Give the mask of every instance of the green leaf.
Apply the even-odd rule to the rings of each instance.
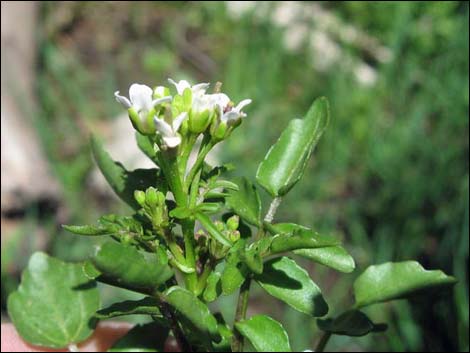
[[[70,344],[76,344],[88,338],[93,331],[93,324],[92,317],[100,305],[99,293],[95,282],[87,278],[82,271],[82,264],[75,264],[65,263],[42,252],[36,252],[31,256],[27,268],[23,273],[21,283],[17,290],[9,296],[7,305],[9,315],[21,337],[30,344],[55,348],[61,348],[66,347]]]
[[[137,143],[138,146],[141,151],[146,155],[158,166],[157,158],[157,154],[154,147],[154,143],[149,136],[147,136],[143,135],[136,131],[135,135]]]
[[[185,219],[190,217],[191,215],[192,217],[192,210],[186,207],[176,207],[176,208],[170,211],[169,215],[172,217],[179,219]]]
[[[263,273],[254,277],[257,282],[271,295],[283,301],[295,309],[299,311],[315,317],[320,317],[326,315],[328,311],[328,306],[323,297],[319,288],[310,278],[307,272],[302,268],[296,264],[296,262],[286,257],[280,257],[271,260],[265,263]]]
[[[94,157],[102,173],[112,188],[121,199],[132,207],[133,209],[138,210],[141,208],[134,197],[134,190],[145,190],[152,186],[157,186],[158,189],[164,193],[167,191],[167,187],[160,173],[160,169],[137,169],[133,171],[127,171],[121,163],[113,161],[107,152],[103,148],[101,143],[93,136],[91,140],[91,145]]]
[[[195,215],[196,218],[206,230],[212,238],[216,240],[226,246],[232,246],[232,244],[229,239],[222,234],[217,228],[215,225],[207,215],[201,212],[196,212]]]
[[[406,261],[404,262],[390,262],[379,265],[370,266],[357,278],[354,284],[354,290],[357,307],[362,307],[376,303],[409,297],[410,296],[422,292],[428,293],[430,289],[438,289],[451,286],[457,282],[455,278],[447,275],[440,270],[426,271],[417,261]]]
[[[223,317],[221,313],[215,313],[214,315],[218,323],[218,330],[221,337],[222,338],[220,342],[218,343],[213,344],[214,351],[217,352],[231,352],[231,343],[233,335],[231,328],[228,326]]]
[[[115,234],[118,230],[118,227],[101,226],[101,225],[96,226],[92,225],[62,225],[62,227],[66,230],[76,234],[81,235],[96,236],[111,235]]]
[[[260,198],[255,186],[246,178],[241,178],[237,180],[238,190],[231,189],[227,189],[228,195],[226,198],[226,205],[244,220],[248,223],[257,226],[261,225],[261,205]]]
[[[203,295],[203,299],[207,302],[211,302],[217,299],[220,295],[222,291],[220,277],[221,279],[221,274],[218,272],[214,271],[208,276],[207,280],[206,287],[204,290]]]
[[[191,292],[178,286],[173,286],[164,293],[168,303],[177,310],[177,314],[183,317],[190,322],[199,331],[204,335],[208,336],[219,343],[221,337],[218,332],[216,319],[211,313],[208,307]]]
[[[128,332],[125,336],[118,340],[107,352],[163,352],[165,344],[169,334],[169,329],[156,322],[153,322],[142,325],[137,325]]]
[[[241,239],[235,243],[229,251],[226,258],[225,266],[222,273],[221,280],[222,291],[224,295],[228,295],[232,293],[238,289],[242,284],[249,273],[249,270],[246,265],[243,261],[244,254],[246,241]]]
[[[288,251],[307,248],[309,249],[314,248],[319,248],[337,245],[337,244],[341,243],[338,240],[330,236],[322,235],[311,230],[307,230],[299,229],[299,230],[292,232],[294,233],[280,234],[273,237],[271,245],[270,250],[272,254]]]
[[[355,270],[355,263],[352,257],[343,247],[339,246],[332,246],[328,247],[313,249],[305,249],[295,250],[294,253],[310,260],[316,262],[344,273],[349,273]]]
[[[241,286],[249,272],[247,267],[244,263],[238,262],[240,263],[226,263],[225,267],[222,273],[221,280],[222,291],[225,296],[231,294],[241,287]]]
[[[161,262],[155,254],[143,252],[139,251],[133,247],[110,241],[98,246],[95,256],[91,259],[96,268],[103,273],[103,276],[116,281],[124,286],[132,288],[139,288],[154,289],[165,282],[173,276],[173,272],[169,266]]]
[[[82,270],[83,272],[88,279],[92,279],[93,280],[95,279],[102,274],[90,261],[86,261],[83,263]]]
[[[386,331],[387,325],[383,324],[375,324],[362,312],[358,310],[352,310],[344,313],[335,319],[327,319],[323,320],[319,319],[317,321],[318,327],[322,330],[333,334],[351,336],[357,337],[366,335],[371,332],[377,332]]]
[[[328,124],[329,118],[329,113],[328,100],[323,97],[315,100],[304,119],[295,119],[291,121],[286,129],[275,144],[271,148],[257,170],[256,178],[259,184],[273,197],[283,196],[299,181],[303,174],[310,156],[313,150]]]
[[[268,316],[264,315],[255,315],[249,319],[234,323],[236,328],[244,337],[248,339],[257,351],[262,352],[291,352],[291,349],[288,336],[284,328],[280,323]]]
[[[263,260],[260,254],[258,247],[254,244],[244,251],[242,258],[243,261],[252,272],[256,274],[261,274],[263,271]]]
[[[157,316],[161,316],[160,311],[157,306],[158,302],[155,298],[150,297],[146,297],[140,300],[128,300],[113,304],[107,308],[99,310],[95,315],[95,317],[101,320],[106,319],[110,319],[116,317],[128,315],[137,315],[139,314]]]

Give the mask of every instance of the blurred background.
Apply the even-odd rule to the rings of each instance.
[[[131,126],[120,105],[114,101],[113,91],[126,92],[133,81],[150,85],[165,84],[168,77],[199,82],[223,82],[223,90],[236,102],[246,97],[254,100],[242,125],[213,157],[220,162],[233,161],[237,168],[233,173],[254,179],[257,165],[291,118],[301,117],[316,97],[323,95],[330,99],[332,122],[319,144],[303,178],[282,203],[277,219],[305,224],[321,232],[338,235],[357,261],[357,270],[348,276],[306,263],[312,277],[322,289],[334,316],[352,303],[351,284],[360,272],[372,263],[417,259],[428,269],[442,269],[458,278],[459,285],[436,301],[426,297],[371,307],[368,312],[374,321],[390,323],[388,333],[358,338],[334,336],[327,349],[339,351],[468,351],[469,153],[469,2],[241,2],[11,2],[1,2],[1,159],[1,289],[2,321],[8,321],[5,302],[8,294],[18,286],[21,271],[33,251],[42,250],[66,260],[83,260],[96,242],[63,232],[59,224],[93,223],[104,212],[130,213],[113,195],[96,171],[88,145],[91,132],[104,139],[112,156],[130,168],[145,167],[147,162],[136,150]],[[254,286],[249,314],[263,311],[284,322],[294,350],[312,349],[319,336],[315,321],[282,305]],[[131,294],[103,287],[105,305]],[[216,304],[230,320],[235,298],[226,296]]]

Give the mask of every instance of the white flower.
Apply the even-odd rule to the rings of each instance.
[[[162,103],[171,101],[172,97],[170,96],[163,97],[158,99],[152,100],[152,89],[145,85],[135,83],[130,86],[129,93],[129,99],[123,96],[119,95],[119,90],[114,93],[116,100],[120,103],[127,109],[133,108],[137,113],[141,119],[144,119],[147,115],[153,108],[155,106]]]
[[[219,117],[220,121],[228,124],[233,123],[242,118],[246,116],[246,115],[242,110],[245,106],[251,103],[252,101],[251,99],[247,99],[243,100],[235,107],[232,106],[229,97],[222,93],[214,94],[210,95],[214,106],[218,106],[220,114]]]
[[[187,112],[183,112],[173,119],[171,125],[164,120],[154,116],[154,120],[157,131],[160,133],[166,146],[173,148],[177,146],[181,143],[181,137],[178,133],[179,128],[183,122],[188,116]]]
[[[187,88],[191,89],[192,92],[194,96],[204,95],[205,91],[209,87],[210,83],[202,83],[191,86],[188,81],[184,80],[180,80],[179,82],[175,82],[174,80],[170,79],[168,79],[169,82],[175,86],[177,91],[179,95],[183,95],[184,90]]]
[[[236,107],[232,108],[229,106],[227,107],[223,110],[221,110],[221,114],[220,120],[228,124],[235,122],[241,118],[246,117],[245,113],[241,111],[244,107],[252,102],[252,100],[250,99],[243,99]]]

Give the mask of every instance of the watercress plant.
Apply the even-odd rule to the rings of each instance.
[[[155,168],[129,171],[121,164],[112,160],[96,137],[91,140],[92,151],[97,164],[115,193],[135,211],[129,215],[104,215],[94,225],[66,225],[65,230],[84,236],[98,236],[104,239],[85,263],[65,263],[40,252],[33,254],[23,275],[21,285],[8,299],[8,312],[20,335],[31,344],[47,347],[77,349],[76,345],[90,336],[98,321],[126,315],[148,315],[153,323],[135,327],[110,350],[161,351],[170,336],[183,351],[243,351],[245,338],[258,351],[291,351],[289,338],[281,323],[266,315],[246,317],[251,283],[255,281],[269,294],[308,316],[320,318],[328,316],[329,308],[319,286],[295,260],[296,255],[344,273],[351,273],[355,268],[354,260],[339,240],[299,224],[274,222],[276,211],[282,200],[301,178],[312,153],[329,122],[329,109],[327,98],[316,99],[303,119],[293,119],[260,163],[255,180],[273,199],[264,212],[256,185],[247,178],[228,180],[223,176],[232,166],[210,166],[205,158],[215,145],[227,139],[246,117],[244,110],[252,101],[246,98],[236,105],[216,84],[214,93],[207,93],[210,84],[202,83],[191,86],[188,82],[168,80],[173,87],[159,86],[153,89],[142,84],[132,84],[128,98],[115,92],[115,99],[127,109],[139,147],[155,164]],[[375,323],[361,310],[367,306],[453,285],[456,280],[440,271],[426,271],[415,261],[369,266],[354,282],[355,305],[337,317],[317,319],[318,327],[324,333],[315,350],[322,351],[331,335],[359,336],[386,330],[386,325]],[[143,299],[116,303],[101,309],[97,282],[130,290],[144,295]],[[212,312],[208,305],[222,296],[239,292],[234,322],[226,322],[221,314]],[[194,163],[189,163],[190,154],[196,151]]]

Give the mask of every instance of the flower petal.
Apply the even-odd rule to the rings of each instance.
[[[246,106],[252,102],[252,100],[250,99],[245,99],[243,100],[233,109],[239,112],[241,112],[242,109]]]
[[[173,125],[173,131],[176,133],[179,129],[183,121],[188,117],[188,113],[186,112],[184,112],[178,115],[178,116],[174,118],[172,125]]]
[[[233,110],[222,114],[221,119],[221,121],[226,123],[229,124],[237,120],[242,116],[240,113]]]
[[[153,100],[151,106],[152,104],[152,108],[153,107],[160,104],[173,101],[172,100],[172,96],[167,96],[157,99]]]
[[[155,125],[158,132],[163,136],[173,136],[174,134],[172,128],[167,122],[162,119],[155,117],[154,120]]]
[[[163,138],[164,142],[169,148],[173,148],[177,146],[181,143],[181,137],[178,135],[175,136],[167,137],[164,136]]]
[[[130,86],[129,95],[132,105],[138,113],[142,110],[148,111],[152,109],[152,89],[145,85],[135,83]]]
[[[210,85],[209,83],[200,83],[195,85],[191,88],[194,95],[202,95],[204,94],[206,90]]]
[[[207,95],[214,105],[218,105],[222,107],[222,111],[230,102],[230,99],[226,94],[222,93],[217,93],[215,94]]]
[[[171,79],[168,79],[169,82],[175,86],[179,95],[183,95],[184,90],[187,88],[191,88],[191,86],[188,81],[184,80],[180,80],[178,83]]]
[[[119,95],[119,91],[116,91],[114,94],[116,101],[120,103],[127,109],[128,109],[132,106],[131,103],[128,98],[127,98],[123,96]]]

